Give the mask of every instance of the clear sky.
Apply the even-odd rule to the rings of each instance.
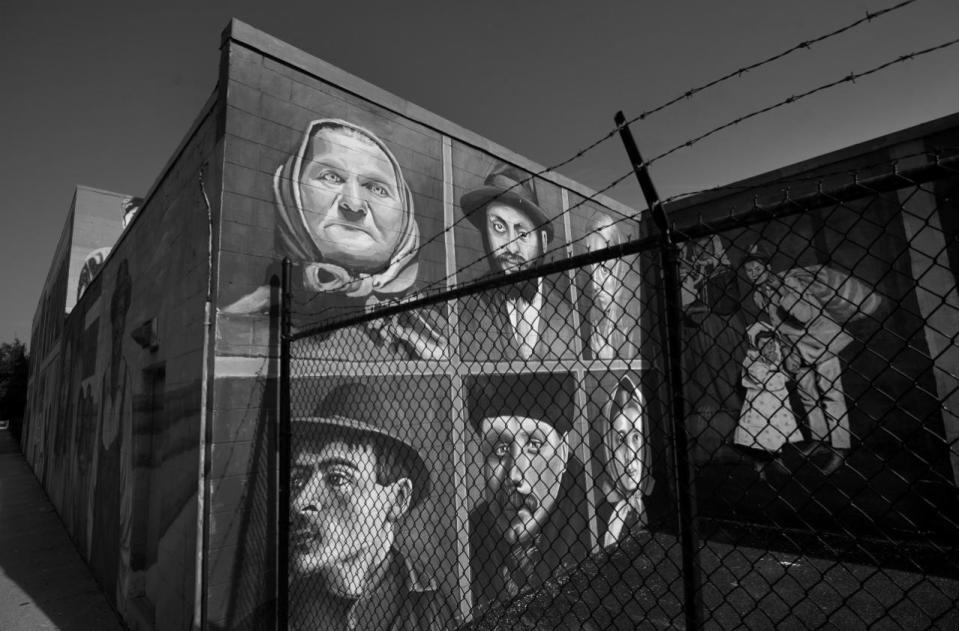
[[[634,116],[694,87],[895,4],[898,0],[616,0],[518,0],[490,2],[365,0],[361,2],[277,2],[222,0],[145,2],[108,0],[85,2],[6,2],[0,12],[0,170],[3,192],[0,227],[0,341],[29,340],[32,316],[76,184],[136,195],[146,194],[216,84],[221,32],[233,16],[544,165],[557,163],[611,130],[617,109]],[[959,45],[819,94],[734,127],[652,165],[651,173],[663,197],[731,182],[959,111]],[[735,118],[849,74],[959,36],[959,1],[919,0],[905,8],[702,93],[632,126],[641,150],[649,158]],[[630,169],[620,142],[614,138],[560,171],[596,189]],[[628,204],[642,206],[639,188],[631,178],[611,193]]]

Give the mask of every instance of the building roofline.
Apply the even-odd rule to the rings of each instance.
[[[737,181],[672,201],[667,204],[669,211],[678,213],[706,204],[714,205],[723,199],[742,197],[745,191],[758,192],[765,188],[778,184],[787,184],[789,180],[814,173],[844,162],[861,162],[863,157],[911,142],[924,141],[940,133],[953,129],[959,129],[959,112],[945,116],[881,135],[858,143],[816,156]],[[873,165],[862,163],[860,167],[865,168]]]
[[[544,167],[484,137],[364,80],[237,19],[233,18],[223,32],[223,43],[232,41],[254,50],[365,100],[372,102],[383,108],[472,147],[491,154],[537,175]],[[555,171],[549,171],[537,176],[585,197],[595,196],[595,201],[617,212],[630,215],[638,211],[606,195],[599,194],[585,186]]]

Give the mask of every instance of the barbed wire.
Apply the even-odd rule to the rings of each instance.
[[[646,161],[643,166],[648,166],[682,149],[687,148],[721,131],[766,113],[845,83],[851,83],[861,78],[874,74],[890,67],[930,53],[939,51],[959,43],[959,37],[931,47],[903,55],[864,71],[851,73],[840,79],[819,86],[802,93],[790,96],[783,100],[737,118],[686,141]]]
[[[800,50],[808,50],[813,46],[843,34],[860,26],[919,1],[920,0],[904,0],[898,4],[873,12],[867,12],[865,16],[843,26],[811,39],[802,41],[789,48],[757,62],[741,67],[718,78],[686,91],[682,94],[667,101],[628,120],[624,126],[646,118],[710,88],[784,58]],[[618,126],[563,160],[532,173],[529,177],[514,184],[490,199],[490,203],[501,199],[515,189],[533,183],[536,179],[570,164],[618,134],[622,126]],[[423,249],[445,235],[448,231],[452,230],[467,218],[464,213],[452,222],[448,228],[434,235],[422,243],[413,251],[412,256],[418,256]],[[360,275],[357,280],[361,280],[370,275]]]
[[[874,19],[903,8],[919,0],[906,0],[893,6],[874,12],[867,12],[866,16],[844,26],[812,39],[803,41],[779,53],[773,55],[761,61],[745,66],[695,88],[688,90],[680,95],[642,113],[626,121],[625,126],[644,119],[683,100],[688,99],[702,91],[720,84],[730,79],[739,77],[748,72],[781,59],[795,52],[802,50],[807,50],[812,46],[847,32]],[[618,127],[614,132],[618,132]]]

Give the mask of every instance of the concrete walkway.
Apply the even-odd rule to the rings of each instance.
[[[125,628],[99,588],[87,566],[75,548],[58,516],[8,431],[0,429],[0,631],[35,631],[42,630],[87,631],[93,629],[107,631],[121,630]]]

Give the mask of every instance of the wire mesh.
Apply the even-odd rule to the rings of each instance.
[[[587,252],[534,266],[536,243],[490,262],[490,274],[475,284],[363,314],[341,324],[298,330],[289,337],[290,419],[290,526],[278,543],[289,564],[287,615],[290,629],[685,629],[693,619],[712,629],[955,628],[959,625],[959,503],[955,489],[959,475],[959,357],[954,349],[959,317],[955,160],[933,158],[908,172],[891,164],[878,176],[823,187],[734,213],[715,204],[714,221],[677,221],[678,326],[666,327],[661,244],[645,222],[625,240],[617,238],[614,221],[587,227]],[[685,401],[686,418],[671,419],[669,391]],[[693,497],[693,514],[683,521],[676,507],[680,497]],[[684,551],[678,535],[685,528],[696,534],[696,547]],[[692,466],[692,485],[684,489],[677,462]],[[667,384],[670,361],[681,366],[681,383]],[[669,357],[667,341],[680,340],[681,357]],[[293,296],[291,321],[302,319]]]

